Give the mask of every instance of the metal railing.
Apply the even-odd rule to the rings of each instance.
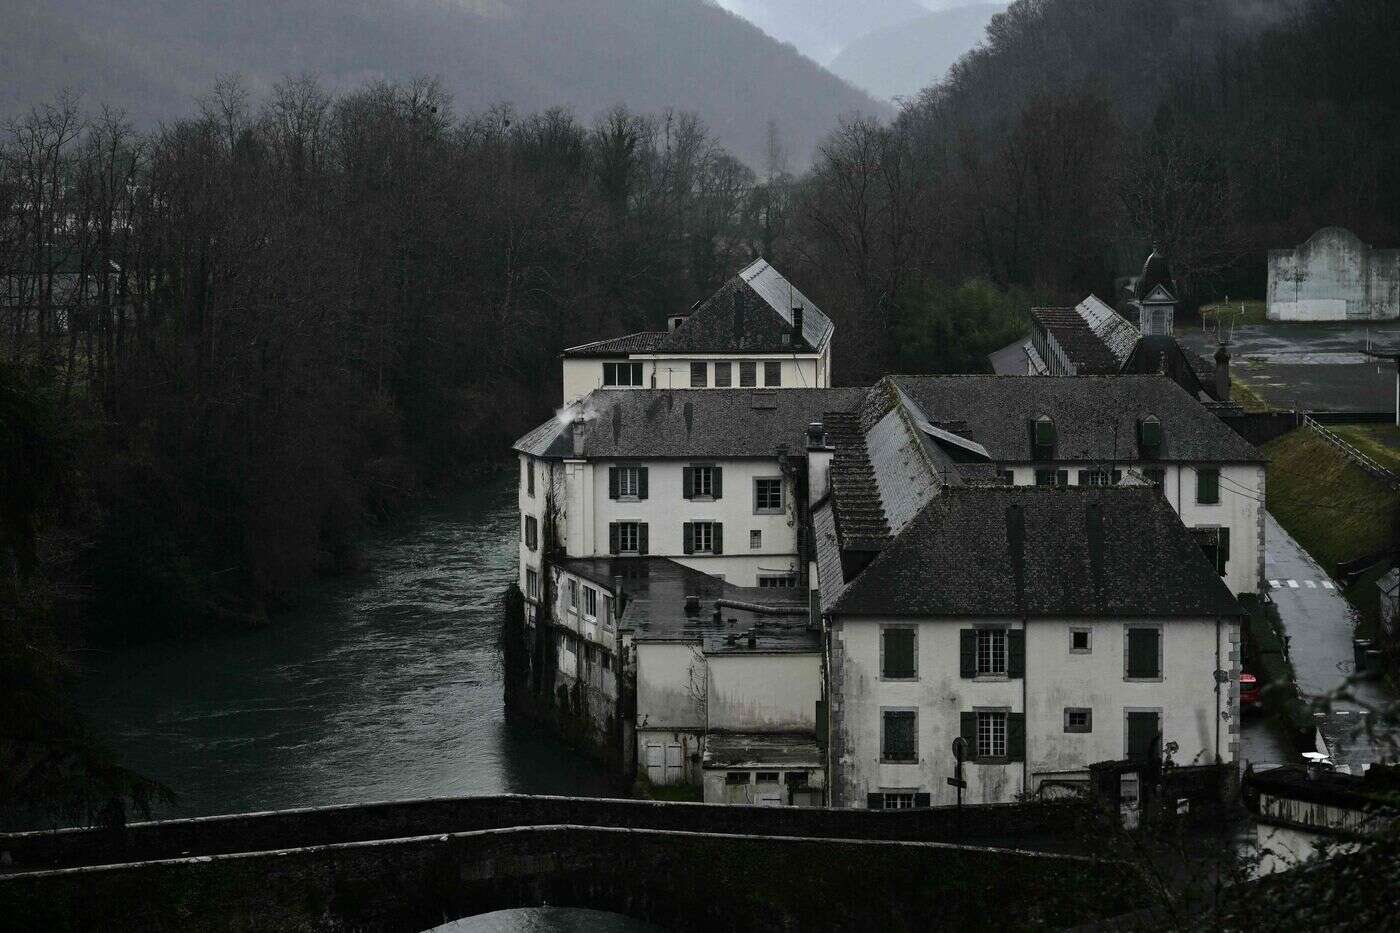
[[[1389,485],[1392,489],[1400,490],[1400,476],[1383,466],[1372,458],[1349,443],[1337,434],[1322,425],[1308,414],[1303,414],[1303,425],[1312,430],[1341,451],[1375,478]]]

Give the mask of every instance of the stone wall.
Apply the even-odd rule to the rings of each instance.
[[[0,877],[0,913],[14,929],[279,930],[421,930],[451,919],[511,907],[540,905],[585,907],[620,912],[676,930],[749,929],[853,930],[1057,928],[1114,916],[1141,904],[1144,886],[1138,873],[1127,866],[1077,857],[935,844],[716,835],[571,826],[541,826],[389,840]]]
[[[1270,320],[1283,321],[1387,320],[1400,318],[1400,250],[1374,250],[1349,231],[1338,226],[1319,229],[1306,243],[1295,248],[1270,251],[1268,261],[1267,315]]]

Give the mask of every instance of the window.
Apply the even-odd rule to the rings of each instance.
[[[784,773],[784,783],[789,786],[804,786],[808,784],[809,778],[808,772],[804,771],[790,771]]]
[[[714,383],[716,387],[731,387],[731,362],[717,362],[714,364],[715,370],[715,376]]]
[[[1003,711],[977,711],[976,757],[981,758],[1007,758],[1007,713]]]
[[[757,383],[756,380],[756,362],[740,362],[740,387],[755,387]]]
[[[640,362],[618,362],[616,363],[603,363],[604,376],[603,383],[605,387],[641,387],[643,383],[642,370],[644,365]]]
[[[1197,468],[1196,472],[1197,480],[1197,504],[1219,504],[1219,468]]]
[[[1191,529],[1207,559],[1221,577],[1226,575],[1229,556],[1229,528],[1203,527]]]
[[[912,710],[884,710],[882,718],[881,760],[888,762],[915,762],[917,758],[917,712]]]
[[[914,792],[883,792],[883,810],[913,809],[915,796]]]
[[[726,785],[731,786],[747,785],[751,783],[751,772],[743,771],[727,771],[725,777],[725,781]]]
[[[1091,634],[1089,629],[1085,628],[1070,629],[1070,652],[1073,654],[1086,654],[1091,653]]]
[[[1165,488],[1165,470],[1162,468],[1143,468],[1142,473],[1147,482],[1161,489]]]
[[[714,548],[714,523],[708,522],[696,522],[691,524],[692,534],[690,548],[685,552],[690,553],[703,553],[712,552]]]
[[[707,387],[708,381],[708,364],[704,362],[690,362],[690,388],[702,388]]]
[[[645,554],[647,550],[647,527],[645,523],[633,522],[618,522],[610,524],[610,552],[616,554]]]
[[[1053,460],[1055,456],[1056,433],[1053,421],[1047,416],[1041,415],[1032,422],[1032,459],[1039,460]]]
[[[601,665],[604,671],[610,671],[612,666],[611,655],[606,651],[601,651]]]
[[[647,486],[648,468],[637,466],[620,466],[609,468],[609,497],[616,500],[627,499],[639,500],[647,498]]]
[[[533,498],[535,495],[535,472],[533,468],[533,464],[527,457],[522,464],[525,476],[525,482],[527,495]]]
[[[762,534],[761,530],[751,530],[749,538],[750,542],[750,548],[753,550],[761,549],[762,545]]]
[[[1068,485],[1068,471],[1051,468],[1036,468],[1035,473],[1035,485],[1040,486],[1063,486]]]
[[[687,499],[722,499],[723,467],[710,465],[683,466],[683,496]]]
[[[1064,708],[1064,723],[1063,732],[1068,733],[1092,733],[1092,710],[1087,708]]]
[[[757,584],[759,588],[797,588],[797,574],[762,574],[757,577]]]
[[[881,674],[884,679],[913,679],[917,676],[916,655],[916,630],[912,627],[904,626],[896,627],[892,626],[881,628]]]
[[[1003,485],[1010,486],[1015,486],[1015,475],[1013,470],[1002,470],[998,472],[998,478]]]
[[[1126,629],[1125,648],[1125,670],[1127,679],[1158,679],[1162,676],[1161,655],[1161,631],[1159,627],[1131,626]]]
[[[538,546],[538,519],[534,516],[524,516],[523,535],[524,542],[527,548],[532,551],[536,550]]]
[[[781,386],[781,363],[777,361],[768,361],[764,363],[764,385],[767,387],[774,387]]]
[[[1149,759],[1160,753],[1159,742],[1161,729],[1159,712],[1150,710],[1126,710],[1125,715],[1125,754],[1130,759]]]
[[[981,676],[1006,675],[1007,669],[1006,630],[1001,628],[985,628],[977,630],[976,675]]]
[[[537,600],[539,597],[539,574],[534,568],[527,568],[525,573],[526,579],[526,591],[525,595],[532,600]]]
[[[590,587],[586,586],[583,588],[584,600],[584,615],[589,618],[596,618],[597,614],[597,591]]]
[[[567,591],[570,611],[576,614],[579,608],[579,588],[578,581],[573,578],[569,578]]]
[[[1079,486],[1103,486],[1116,485],[1121,478],[1121,472],[1117,470],[1107,470],[1098,469],[1094,470],[1080,470],[1078,476]]]
[[[1147,416],[1140,420],[1138,427],[1140,451],[1143,457],[1147,459],[1159,459],[1162,443],[1162,426],[1160,420],[1154,416]]]
[[[756,772],[756,783],[779,783],[779,772]]]
[[[754,509],[757,514],[774,514],[782,512],[784,507],[783,482],[782,478],[756,478],[754,482]]]

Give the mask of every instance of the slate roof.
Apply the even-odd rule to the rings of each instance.
[[[773,733],[752,734],[712,732],[707,734],[702,766],[706,768],[757,767],[825,767],[825,758],[813,735]]]
[[[961,375],[953,376],[888,376],[933,424],[954,429],[959,435],[982,444],[995,462],[1032,463],[1030,421],[1043,414],[1054,421],[1057,436],[1056,461],[1142,460],[1137,443],[1138,420],[1153,414],[1163,425],[1163,444],[1157,460],[1169,462],[1196,461],[1228,463],[1263,462],[1263,455],[1168,377],[1157,375],[1083,376],[1023,376]]]
[[[807,426],[829,411],[849,409],[863,399],[866,389],[631,389],[597,390],[518,440],[512,449],[538,457],[573,457],[571,418],[581,414],[587,423],[583,457],[592,459],[663,458],[772,458],[779,444],[785,444],[795,456],[805,451]]]
[[[1033,308],[1031,314],[1035,325],[1051,334],[1080,375],[1106,375],[1119,372],[1141,338],[1139,329],[1096,297],[1091,295],[1074,308]]]
[[[566,357],[615,357],[635,353],[651,353],[657,351],[668,334],[664,331],[643,331],[619,337],[592,342],[563,350],[562,355]]]
[[[835,328],[828,316],[763,259],[756,260],[726,282],[713,294],[697,304],[681,324],[670,332],[646,332],[595,342],[564,350],[564,357],[618,356],[633,353],[687,354],[820,352],[831,338]],[[803,321],[800,338],[793,339],[793,307],[803,308]]]
[[[1168,502],[1150,487],[981,487],[951,487],[938,496],[844,590],[830,611],[840,615],[946,617],[1099,617],[1208,618],[1240,615],[1238,604]],[[1015,557],[1014,515],[1019,511],[1023,530],[1021,560]]]

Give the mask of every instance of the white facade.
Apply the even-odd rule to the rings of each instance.
[[[1162,493],[1189,529],[1228,529],[1229,537],[1225,579],[1232,593],[1258,593],[1264,578],[1264,522],[1265,464],[1186,464],[1142,461],[1118,463],[1113,466],[1125,473],[1130,470],[1140,474],[1149,469],[1161,469],[1163,476]],[[1058,462],[1007,466],[1015,485],[1034,485],[1038,469],[1064,470],[1068,485],[1079,485],[1081,470],[1104,470],[1104,464]],[[1218,492],[1215,503],[1201,501],[1198,492],[1200,470],[1219,470]]]
[[[610,358],[594,357],[576,357],[563,359],[563,403],[567,406],[600,388],[619,389],[634,388],[661,389],[750,387],[742,383],[742,363],[754,363],[754,388],[824,388],[830,386],[830,344],[819,353],[695,354],[680,356],[637,353]],[[625,361],[641,363],[641,384],[629,385],[605,384],[604,366]],[[718,385],[717,364],[729,364],[729,386]],[[704,366],[704,380],[693,379],[692,363]],[[776,381],[773,373],[766,363],[777,363]]]
[[[1319,230],[1305,243],[1293,249],[1271,250],[1268,257],[1267,318],[1278,321],[1386,320],[1400,317],[1400,250],[1374,250],[1345,228],[1327,227]]]
[[[865,806],[869,793],[928,792],[933,805],[956,803],[956,790],[945,781],[954,774],[952,743],[963,731],[963,715],[983,710],[1024,716],[1024,759],[964,764],[964,803],[1006,803],[1048,781],[1085,781],[1089,763],[1126,758],[1128,713],[1157,712],[1164,749],[1175,742],[1172,759],[1179,765],[1238,759],[1238,626],[1230,620],[1071,620],[1032,618],[1027,625],[1018,620],[935,620],[838,618],[832,621],[833,681],[839,685],[832,707],[832,803],[837,806]],[[1001,626],[1025,629],[1025,676],[964,677],[960,668],[960,633],[963,629]],[[1126,676],[1126,630],[1134,626],[1156,627],[1160,632],[1160,677],[1141,680]],[[882,674],[881,632],[886,626],[915,629],[916,674],[911,678],[891,679]],[[916,717],[916,758],[908,763],[881,760],[885,712],[912,711]],[[1070,711],[1089,711],[1087,731],[1069,731]],[[1088,631],[1088,650],[1075,650],[1070,630]],[[1226,670],[1228,679],[1217,693],[1213,671]]]

